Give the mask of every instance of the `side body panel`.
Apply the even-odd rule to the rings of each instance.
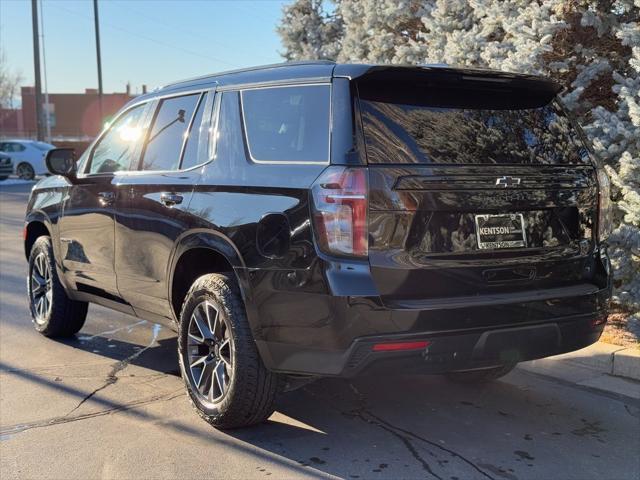
[[[99,176],[70,186],[62,206],[62,215],[59,222],[60,246],[60,257],[66,282],[77,290],[109,297],[119,297],[114,268],[114,223],[115,213],[113,200],[118,192],[112,176]]]
[[[157,171],[139,170],[144,162],[146,147],[134,170],[119,176],[116,224],[115,266],[119,291],[125,300],[133,306],[139,316],[153,318],[160,321],[173,320],[169,291],[171,272],[171,263],[177,241],[194,226],[195,222],[188,209],[194,187],[202,174],[202,165],[209,157],[208,141],[210,136],[214,92],[210,89],[204,97],[201,90],[189,92],[189,97],[200,96],[196,106],[201,116],[189,114],[190,120],[180,138],[182,145],[178,153],[170,153],[164,147],[154,153],[162,165],[171,164],[181,167],[188,152],[189,169],[173,171]],[[172,121],[159,130],[160,134],[176,122]],[[178,133],[167,132],[166,138],[170,141]],[[159,106],[157,112],[162,108],[162,102],[156,102]],[[179,94],[168,99],[185,97]]]
[[[171,319],[171,312],[168,296],[168,269],[175,243],[183,233],[194,226],[194,220],[188,209],[194,186],[200,175],[201,168],[188,172],[151,173],[140,175],[122,175],[118,180],[118,194],[115,233],[115,265],[118,288],[124,300],[131,304],[139,315],[144,317],[146,312]],[[162,200],[162,196],[167,193],[182,197],[181,203],[174,205],[166,205]]]

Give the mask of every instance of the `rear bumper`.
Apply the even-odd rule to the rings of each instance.
[[[607,314],[595,314],[532,325],[441,334],[419,335],[400,335],[392,337],[373,337],[357,339],[347,353],[346,360],[339,375],[349,377],[368,371],[386,371],[401,369],[406,372],[440,373],[489,367],[541,358],[581,349],[597,341],[602,333]],[[374,345],[391,341],[396,342],[416,341],[423,340],[428,341],[428,346],[420,351],[406,352],[377,352],[372,349]]]
[[[490,294],[427,299],[423,301],[390,299],[379,295],[367,262],[340,262],[322,261],[305,270],[237,270],[246,300],[247,314],[258,349],[267,368],[280,373],[325,376],[353,376],[372,368],[397,367],[431,373],[487,367],[503,363],[535,359],[580,349],[597,341],[606,323],[612,287],[609,258],[603,248],[594,253],[593,274],[589,281],[550,288],[535,288]],[[428,346],[412,351],[374,351],[373,345],[387,342],[428,342]]]
[[[581,349],[596,342],[600,337],[606,321],[606,313],[601,312],[576,318],[565,318],[534,325],[444,333],[399,334],[364,337],[355,339],[350,347],[343,351],[324,350],[279,343],[260,342],[262,348],[269,352],[267,362],[272,370],[284,373],[306,375],[351,377],[371,371],[388,371],[400,369],[405,372],[438,374],[453,371],[489,367],[507,363],[537,359]],[[374,351],[373,345],[391,342],[413,342],[428,341],[428,346],[423,349],[405,352]]]
[[[555,289],[556,295],[549,291],[530,292],[525,299],[520,293],[509,296],[502,295],[489,304],[478,301],[475,305],[432,305],[427,309],[375,307],[371,298],[331,298],[328,305],[316,298],[307,298],[306,307],[311,323],[296,315],[296,309],[301,313],[300,307],[293,305],[288,310],[290,319],[300,318],[300,325],[289,323],[276,328],[263,325],[257,343],[265,364],[274,371],[291,374],[350,377],[372,370],[391,369],[428,373],[436,373],[493,366],[505,363],[536,359],[580,349],[597,341],[601,334],[608,314],[608,303],[611,293],[610,286],[603,289],[579,285],[573,288]],[[373,345],[390,342],[419,342],[428,341],[428,347],[410,351],[374,351]],[[446,329],[446,323],[468,324],[467,328]],[[270,317],[266,313],[273,310],[265,309],[263,319]]]

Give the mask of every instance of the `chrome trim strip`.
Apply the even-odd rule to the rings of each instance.
[[[210,132],[208,145],[207,158],[206,164],[216,159],[217,151],[217,147],[219,135],[219,123],[221,103],[222,93],[216,93],[215,100],[213,107],[212,114],[210,120]]]
[[[310,78],[302,78],[298,79],[294,78],[269,81],[244,83],[218,86],[216,91],[238,91],[248,89],[282,87],[301,86],[308,85],[327,84],[331,84],[331,77],[314,77]]]

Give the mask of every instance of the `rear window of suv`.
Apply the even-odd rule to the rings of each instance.
[[[569,119],[554,99],[540,106],[522,108],[516,104],[510,105],[498,98],[493,106],[490,95],[500,96],[500,91],[486,92],[449,92],[445,87],[440,94],[432,89],[423,101],[410,101],[405,94],[395,102],[393,96],[387,95],[382,98],[360,98],[360,104],[368,162],[378,164],[541,164],[549,165],[568,164],[584,164],[589,162],[588,152]],[[465,97],[469,98],[469,104],[465,105]]]
[[[252,160],[256,162],[281,163],[326,163],[329,159],[330,97],[330,85],[306,85],[304,86],[290,86],[250,89],[241,91],[241,101],[246,138]]]

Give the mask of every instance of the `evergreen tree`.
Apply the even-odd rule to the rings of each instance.
[[[421,16],[425,13],[423,1],[407,0],[337,0],[337,9],[344,22],[344,34],[342,40],[342,48],[338,57],[340,61],[351,62],[390,63],[402,63],[402,59],[396,58],[396,50],[409,42],[416,40],[421,28]]]
[[[285,50],[281,54],[287,61],[301,60],[336,59],[340,48],[340,39],[342,35],[342,19],[337,15],[331,15],[325,12],[321,0],[296,0],[291,4],[284,7],[282,20],[277,30]]]

